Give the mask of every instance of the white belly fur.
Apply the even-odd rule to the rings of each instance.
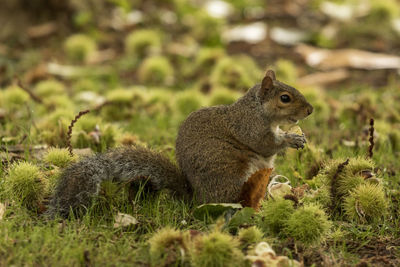
[[[256,172],[262,169],[269,168],[273,168],[274,163],[275,155],[267,158],[265,158],[259,155],[256,156],[249,160],[248,166],[245,177],[246,177],[245,180],[246,181]]]

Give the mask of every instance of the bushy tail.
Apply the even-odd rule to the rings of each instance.
[[[91,203],[92,198],[99,193],[101,183],[104,181],[113,181],[118,182],[129,181],[133,182],[147,180],[147,185],[150,185],[151,189],[157,191],[164,188],[170,189],[182,197],[187,197],[191,195],[190,185],[185,177],[175,164],[164,156],[158,153],[143,147],[137,146],[133,147],[121,148],[86,158],[79,162],[73,164],[66,168],[61,175],[60,179],[49,205],[48,214],[53,215],[58,214],[65,217],[69,214],[70,210],[76,210],[82,207],[89,207]]]

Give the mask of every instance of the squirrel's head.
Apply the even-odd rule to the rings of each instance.
[[[260,85],[257,89],[256,95],[262,106],[267,116],[271,118],[273,123],[280,124],[292,124],[297,123],[297,121],[305,118],[313,112],[313,106],[309,104],[303,95],[296,89],[277,80],[276,79],[275,74],[272,70],[268,70]]]

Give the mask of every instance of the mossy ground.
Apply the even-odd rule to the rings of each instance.
[[[232,20],[213,18],[190,1],[105,1],[99,1],[95,9],[85,4],[73,4],[68,8],[54,4],[46,11],[41,0],[34,0],[32,4],[32,19],[45,17],[70,18],[65,25],[63,19],[53,35],[36,38],[19,35],[23,30],[17,28],[26,21],[20,20],[14,31],[0,47],[0,203],[7,203],[5,214],[0,220],[0,266],[149,266],[153,262],[148,240],[163,227],[213,233],[215,225],[193,218],[194,205],[172,198],[167,191],[157,194],[107,183],[84,217],[48,220],[41,214],[51,191],[62,167],[72,160],[64,151],[46,157],[47,147],[66,148],[69,123],[79,111],[90,109],[90,113],[78,121],[72,132],[72,146],[98,153],[119,145],[143,143],[164,153],[174,159],[174,144],[179,125],[191,111],[203,106],[231,103],[245,92],[247,86],[260,81],[266,66],[276,70],[279,78],[300,89],[315,107],[313,114],[299,124],[308,139],[308,146],[300,151],[290,149],[277,157],[275,172],[288,177],[293,187],[308,184],[314,191],[323,185],[322,178],[313,179],[325,162],[335,160],[339,163],[348,158],[366,157],[368,153],[368,126],[370,117],[375,119],[374,172],[379,179],[384,192],[388,211],[383,220],[369,223],[359,222],[357,210],[351,212],[352,222],[342,214],[326,211],[332,226],[320,243],[307,245],[293,241],[293,237],[279,234],[283,226],[261,228],[263,236],[278,253],[302,261],[306,265],[355,265],[362,263],[398,265],[400,254],[400,104],[400,81],[397,71],[379,71],[352,70],[349,80],[328,86],[306,86],[299,83],[301,76],[318,70],[312,69],[293,55],[293,48],[272,43],[255,45],[225,43],[222,37],[224,27],[247,21],[259,20],[256,15],[263,9],[267,24],[307,28],[309,16],[301,23],[296,23],[278,2],[267,7],[263,1],[232,1]],[[374,8],[369,15],[355,19],[349,26],[343,22],[333,22],[338,31],[336,40],[325,35],[324,26],[315,20],[309,44],[333,48],[356,48],[389,53],[398,53],[400,49],[397,33],[389,29],[390,20],[400,16],[394,10],[395,1],[384,1],[391,4],[378,5],[379,0],[369,0]],[[24,206],[14,199],[8,179],[16,161],[27,161],[34,167],[45,187],[33,190],[40,195]],[[256,224],[258,220],[244,220],[235,235],[246,239],[233,254],[240,254],[251,247],[247,239],[260,240],[259,233],[243,232]],[[137,219],[138,224],[115,228],[113,216],[119,212],[130,214]],[[326,188],[307,205],[331,206],[330,188]],[[312,1],[313,5],[299,6],[304,14],[322,14],[318,8],[323,1]],[[358,177],[338,189],[346,190],[361,183]],[[376,18],[385,18],[385,31],[376,30]],[[110,22],[100,19],[111,13],[119,17]],[[18,87],[15,77],[22,79],[24,90]],[[200,265],[207,256],[196,258],[195,263]],[[350,211],[357,199],[346,202]],[[231,238],[224,236],[225,243],[229,243]],[[134,9],[142,14],[128,13]],[[281,14],[274,14],[272,10],[280,10]],[[336,172],[328,169],[330,176]],[[129,24],[136,18],[136,25]],[[382,41],[370,42],[371,38]],[[231,232],[224,228],[224,234]]]

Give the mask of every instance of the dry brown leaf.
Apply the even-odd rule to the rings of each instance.
[[[322,69],[351,68],[371,70],[378,69],[400,69],[400,57],[393,55],[380,53],[376,53],[354,49],[344,49],[332,50],[313,47],[302,44],[297,46],[295,50],[304,58],[307,64],[313,67]]]
[[[58,28],[56,23],[54,22],[48,22],[43,24],[32,26],[27,29],[27,33],[30,38],[39,38],[48,36],[56,32]]]
[[[298,83],[304,86],[317,85],[324,85],[332,83],[339,82],[348,78],[350,75],[349,71],[348,71],[344,69],[336,69],[336,70],[324,72],[318,72],[314,73],[301,77],[298,81]]]

